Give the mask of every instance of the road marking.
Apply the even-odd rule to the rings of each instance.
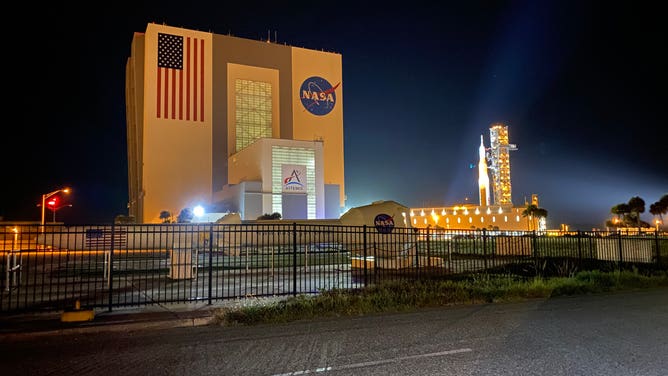
[[[399,361],[416,359],[430,357],[442,356],[467,352],[471,352],[473,350],[469,348],[463,348],[461,349],[457,349],[433,353],[421,354],[409,356],[386,359],[351,364],[332,367],[322,367],[314,369],[295,371],[270,375],[273,376],[295,376],[309,374],[314,374],[332,371],[344,370],[379,365],[383,364],[399,362]]]

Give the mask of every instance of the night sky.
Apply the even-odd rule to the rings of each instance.
[[[394,200],[410,207],[448,206],[466,202],[477,203],[477,156],[481,133],[489,147],[489,125],[501,121],[509,126],[510,141],[519,148],[510,154],[513,203],[520,206],[535,193],[548,213],[548,228],[559,228],[561,222],[582,230],[604,227],[612,206],[639,195],[649,205],[668,192],[667,141],[666,128],[668,48],[666,18],[656,2],[566,1],[481,1],[409,2],[392,6],[359,2],[244,2],[229,9],[224,2],[182,2],[178,5],[167,2],[133,2],[131,7],[95,5],[96,9],[57,7],[16,11],[22,25],[5,34],[9,44],[4,64],[7,83],[3,148],[1,215],[5,221],[39,220],[41,195],[68,185],[74,190],[67,198],[72,205],[57,211],[57,219],[68,224],[110,223],[117,214],[125,214],[128,198],[125,105],[125,66],[134,32],[143,32],[149,22],[247,38],[340,53],[343,63],[344,148],[347,208],[368,204],[376,200]],[[641,218],[652,221],[648,211]]]

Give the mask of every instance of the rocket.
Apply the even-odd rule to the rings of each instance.
[[[489,206],[490,202],[489,183],[489,179],[487,169],[486,157],[485,148],[483,140],[483,135],[481,135],[481,142],[479,148],[478,178],[480,206]]]

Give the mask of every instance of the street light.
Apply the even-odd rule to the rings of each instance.
[[[56,202],[55,198],[53,199],[47,203],[50,207],[50,210],[52,210],[53,214],[52,222],[55,224],[56,220],[56,211],[62,208],[67,207],[72,207],[72,204],[61,205],[61,206],[56,207]]]
[[[42,195],[41,212],[41,232],[44,232],[45,218],[45,208],[46,200],[56,194],[62,192],[67,193],[71,192],[69,188],[64,188],[45,194]],[[55,211],[54,214],[55,216]]]

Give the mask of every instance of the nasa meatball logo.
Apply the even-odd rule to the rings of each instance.
[[[394,225],[394,221],[392,217],[386,214],[379,214],[374,218],[374,223],[375,227],[379,233],[383,233],[386,234],[392,232]]]
[[[305,80],[302,84],[300,90],[300,100],[306,111],[307,111],[316,116],[321,116],[329,114],[335,106],[336,102],[336,95],[335,91],[341,83],[337,83],[334,87],[328,81],[321,77],[314,76]]]

